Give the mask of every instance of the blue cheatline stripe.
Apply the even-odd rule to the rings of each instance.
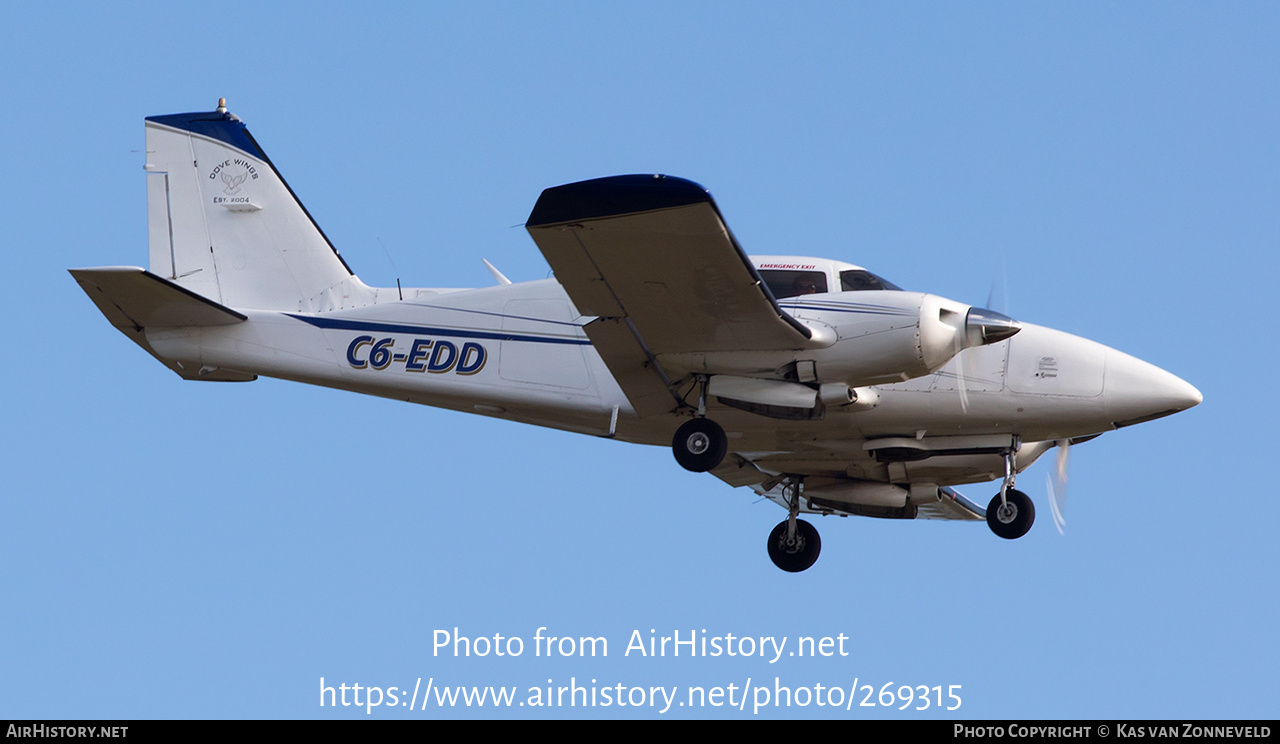
[[[286,313],[287,316],[324,329],[429,335],[444,337],[467,338],[538,343],[576,345],[590,345],[590,340],[570,338],[537,336],[521,334],[463,329],[456,329],[330,318],[305,316]]]
[[[791,304],[784,301],[779,305],[784,309],[804,309],[865,314],[875,314],[909,316],[915,315],[915,312],[896,308],[882,306],[833,304],[822,305],[816,304]]]
[[[569,321],[558,321],[526,316],[513,315],[502,313],[428,304],[411,301],[407,301],[402,304],[452,312],[467,313],[496,317],[516,319],[554,325],[568,326],[576,328],[582,327],[580,323]]]

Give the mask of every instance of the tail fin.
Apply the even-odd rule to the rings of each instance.
[[[148,117],[146,121],[147,189],[151,272],[228,307],[288,311],[319,312],[375,302],[376,293],[353,274],[238,117],[228,112],[220,99],[217,111]]]

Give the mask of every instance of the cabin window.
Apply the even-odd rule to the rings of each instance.
[[[780,299],[808,294],[823,293],[828,292],[827,277],[823,271],[768,270],[758,271],[776,300]]]

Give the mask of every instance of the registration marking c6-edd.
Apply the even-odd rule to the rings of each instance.
[[[403,371],[439,374],[452,373],[463,376],[475,375],[484,368],[488,356],[486,348],[477,342],[465,342],[460,347],[450,341],[437,339],[415,338],[407,343],[407,351],[396,352],[396,339],[392,337],[377,338],[370,335],[360,335],[351,340],[346,352],[346,360],[353,369],[386,370],[394,364],[402,367]]]

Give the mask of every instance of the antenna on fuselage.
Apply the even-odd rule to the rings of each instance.
[[[510,279],[509,279],[491,263],[486,259],[481,258],[483,262],[495,279],[501,285],[508,285],[512,283]]]
[[[382,248],[389,262],[393,268],[393,273],[396,274],[396,281],[399,298],[402,302],[403,298],[403,293],[401,287],[401,282],[398,273],[398,269],[395,264],[380,237],[377,237],[377,241]]]

